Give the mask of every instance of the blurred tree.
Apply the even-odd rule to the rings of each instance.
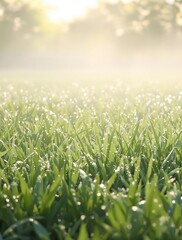
[[[101,1],[101,7],[104,14],[107,19],[114,24],[117,36],[133,32],[134,33],[143,33],[141,34],[147,33],[148,36],[153,35],[159,36],[165,34],[173,33],[178,34],[182,29],[182,0],[119,0],[111,1]]]
[[[40,34],[42,26],[42,22],[43,17],[40,17],[44,14],[43,9],[40,5],[34,3],[37,1],[18,0],[0,0],[0,49],[2,53],[3,49],[5,51],[8,49],[15,49],[26,47],[27,49],[27,45],[32,45],[31,39],[36,39]],[[30,42],[31,44],[27,43]]]
[[[116,36],[128,39],[128,36],[138,39],[144,39],[146,38],[154,40],[154,37],[159,38],[167,35],[174,37],[182,33],[182,0],[100,0],[98,8],[90,11],[86,17],[80,20],[75,20],[70,26],[70,31],[75,37],[75,41],[78,36],[78,41],[85,35],[99,34],[103,36],[115,35]],[[15,47],[16,42],[16,48],[21,47],[26,47],[30,42],[30,46],[42,37],[46,38],[49,34],[47,33],[43,34],[43,27],[48,19],[47,19],[44,6],[42,5],[43,1],[39,0],[0,0],[0,49],[6,49],[11,47]],[[62,38],[65,33],[61,34],[62,28],[60,23],[60,26],[56,27],[55,28],[59,36],[58,41]]]
[[[159,45],[159,38],[162,44],[168,41],[174,42],[182,38],[182,0],[98,0],[98,7],[90,10],[86,16],[80,19],[76,19],[67,25],[48,23],[48,19],[45,7],[43,4],[44,0],[0,0],[0,60],[7,56],[7,61],[9,65],[9,59],[15,58],[22,54],[23,64],[25,59],[31,58],[44,60],[48,58],[50,64],[51,54],[54,56],[62,57],[64,63],[67,56],[83,56],[97,58],[101,55],[105,57],[114,54],[119,58],[122,52],[128,52],[128,49],[140,51],[140,46],[150,49],[156,44]],[[173,45],[167,43],[166,46]],[[31,59],[32,63],[36,61]],[[31,54],[28,56],[29,51]]]

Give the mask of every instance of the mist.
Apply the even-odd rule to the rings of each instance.
[[[113,3],[104,2],[96,8],[88,10],[87,14],[83,17],[75,19],[68,23],[50,23],[43,13],[46,9],[41,9],[40,19],[38,13],[39,5],[32,9],[28,4],[21,7],[27,9],[27,16],[33,18],[27,23],[26,16],[22,15],[21,11],[10,11],[7,5],[2,8],[4,1],[1,1],[1,9],[4,9],[3,16],[0,21],[1,31],[1,40],[0,70],[6,72],[10,71],[53,72],[59,76],[62,74],[71,75],[76,74],[94,76],[122,76],[126,75],[134,77],[138,75],[142,75],[146,77],[153,76],[162,75],[167,77],[176,75],[177,76],[181,75],[181,63],[182,47],[181,43],[182,37],[181,24],[177,10],[181,11],[181,5],[177,6],[177,2],[171,3],[164,1],[165,10],[159,9],[159,5],[157,1],[149,1],[148,5],[139,0],[138,6],[135,1],[120,4],[120,1]],[[163,19],[159,19],[161,14],[164,14]],[[141,16],[136,16],[139,10]],[[177,23],[172,23],[175,18]],[[148,10],[152,14],[147,14]]]

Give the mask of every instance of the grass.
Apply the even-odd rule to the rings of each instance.
[[[2,82],[0,93],[0,216],[0,239],[6,240],[15,239],[40,239],[44,240],[53,239],[77,239],[82,240],[91,239],[95,240],[116,239],[182,239],[182,233],[182,94],[180,86],[171,88],[164,83],[155,86],[149,85],[128,85],[124,83],[114,83],[91,86],[70,85],[62,90],[61,84],[41,87],[36,87],[36,83],[21,83],[18,87],[13,83]]]

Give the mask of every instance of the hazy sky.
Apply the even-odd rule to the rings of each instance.
[[[45,4],[48,9],[47,11],[48,17],[52,22],[67,21],[73,20],[75,18],[83,16],[87,11],[88,9],[97,7],[98,1],[98,0],[55,0],[44,0]]]
[[[45,5],[47,9],[47,14],[50,21],[52,22],[69,21],[75,19],[75,18],[84,16],[88,10],[92,8],[96,8],[98,4],[102,2],[116,3],[119,1],[117,0],[42,0]],[[126,4],[133,1],[134,0],[119,0]]]
[[[122,71],[127,71],[134,68],[143,70],[150,69],[154,70],[181,69],[181,57],[182,49],[181,45],[182,33],[182,3],[178,0],[107,0],[4,0],[0,2],[0,22],[1,26],[0,31],[0,66],[23,66],[34,67],[71,68],[103,69],[116,68]],[[28,6],[26,15],[24,9],[21,12],[21,3]],[[114,4],[120,2],[120,5],[106,5],[106,1]],[[97,9],[89,12],[89,9]]]

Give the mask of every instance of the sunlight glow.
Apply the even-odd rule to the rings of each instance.
[[[47,9],[47,14],[50,21],[55,23],[62,22],[66,22],[71,21],[76,18],[84,16],[88,10],[88,9],[93,8],[94,8],[97,6],[98,2],[97,0],[44,0],[46,6],[48,10]]]

